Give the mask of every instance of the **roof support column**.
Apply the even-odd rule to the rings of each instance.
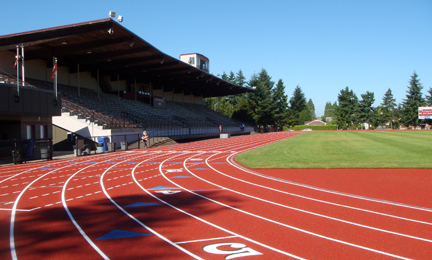
[[[99,70],[97,70],[97,89],[98,99],[100,99],[100,83],[99,74]]]
[[[117,85],[118,99],[118,103],[120,103],[120,98],[119,91],[120,93],[119,88],[119,73],[117,76]]]
[[[137,90],[136,77],[134,80],[134,87],[135,97],[135,101],[137,101]]]
[[[77,70],[78,84],[78,96],[80,96],[80,71],[79,62],[77,65]]]

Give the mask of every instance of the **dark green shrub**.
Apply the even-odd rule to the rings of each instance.
[[[313,131],[326,130],[337,130],[337,126],[335,125],[329,125],[317,126],[301,125],[297,125],[293,127],[292,130],[299,131],[309,128],[313,130]]]

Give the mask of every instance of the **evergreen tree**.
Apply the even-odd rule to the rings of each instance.
[[[374,97],[374,93],[372,92],[367,91],[366,94],[361,94],[362,100],[359,101],[358,108],[358,119],[360,123],[367,123],[376,127],[377,127],[377,122],[376,111],[372,106],[375,101]]]
[[[236,79],[235,75],[231,70],[230,73],[228,77],[228,80],[227,81],[233,84],[236,84]]]
[[[315,107],[313,102],[310,98],[307,104],[309,110],[312,118],[312,120],[316,118],[315,109]]]
[[[345,130],[354,124],[355,126],[357,123],[357,115],[358,99],[354,92],[347,87],[344,89],[342,89],[338,95],[338,100],[339,104],[335,110],[336,120],[337,126]]]
[[[254,120],[250,113],[247,99],[243,96],[240,99],[240,100],[237,107],[232,116],[232,118],[233,118],[239,121],[249,124],[254,124]]]
[[[244,87],[246,83],[246,79],[244,75],[243,74],[242,70],[238,70],[240,71],[236,74],[235,83],[236,81],[236,85]]]
[[[304,110],[308,108],[307,106],[306,99],[300,87],[301,86],[297,86],[294,91],[292,96],[289,101],[290,106],[289,108],[290,112],[290,116],[289,120],[290,125],[294,125],[299,123],[299,119],[300,113]]]
[[[272,99],[272,89],[275,82],[272,82],[270,77],[265,69],[262,69],[258,76],[254,74],[249,82],[249,86],[256,86],[256,89],[254,93],[250,94],[249,104],[251,113],[256,125],[264,127],[263,128],[265,132],[268,125],[274,125],[274,118],[276,106]]]
[[[285,87],[283,82],[280,78],[277,84],[276,83],[276,87],[274,90],[273,97],[273,101],[276,105],[276,107],[275,122],[277,126],[282,127],[287,124],[288,114],[288,98],[286,94],[285,93]]]
[[[311,113],[309,109],[304,109],[306,110],[301,111],[299,115],[298,124],[300,125],[304,125],[305,121],[312,121],[312,117]]]
[[[408,88],[406,98],[403,102],[402,107],[403,105],[401,122],[406,126],[412,125],[415,127],[419,124],[418,113],[418,107],[425,106],[425,101],[422,96],[422,92],[423,87],[421,84],[417,74],[414,72],[409,83],[410,85]]]
[[[396,112],[395,114],[396,108],[396,99],[393,98],[393,95],[391,89],[389,88],[385,94],[384,94],[381,105],[381,110],[380,119],[381,123],[385,123],[390,122],[391,124],[391,128],[393,128],[393,122],[396,118],[395,119]]]
[[[224,72],[226,71],[224,71],[221,76],[222,79],[228,82],[228,75]]]
[[[432,86],[428,91],[429,95],[426,95],[425,102],[426,100],[426,106],[432,106]]]
[[[219,110],[216,112],[218,112],[230,118],[231,118],[234,111],[234,107],[231,103],[229,98],[227,97],[221,97],[221,101],[219,106]]]
[[[230,73],[229,80],[233,80],[231,83],[244,87],[246,84],[245,78],[241,70],[239,70],[235,77],[231,71]],[[236,109],[241,99],[244,95],[245,94],[238,94],[236,95],[232,95],[228,96],[229,99],[232,106]]]

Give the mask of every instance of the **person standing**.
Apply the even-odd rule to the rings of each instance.
[[[143,140],[141,140],[144,144],[146,149],[147,147],[148,136],[145,130],[143,131],[143,135],[141,139]]]

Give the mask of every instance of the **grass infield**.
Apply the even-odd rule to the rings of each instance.
[[[299,135],[262,147],[244,153],[235,157],[237,161],[247,167],[252,168],[432,168],[432,131],[335,131],[333,132],[310,132]]]

